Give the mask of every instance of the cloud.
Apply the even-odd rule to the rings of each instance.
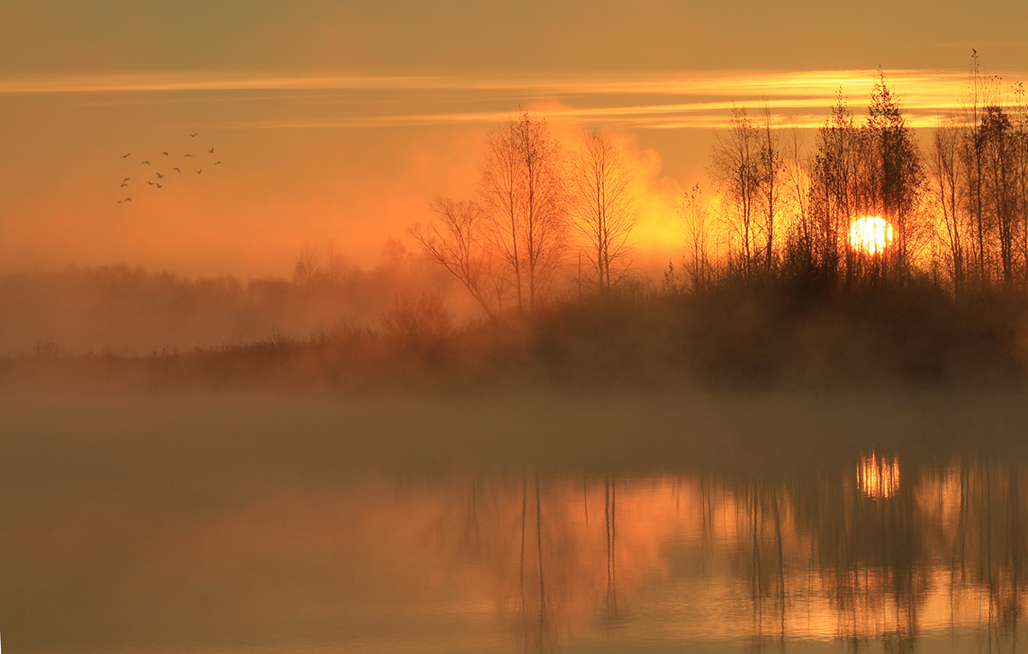
[[[840,89],[854,99],[867,97],[877,77],[877,71],[790,71],[786,72],[738,71],[727,73],[675,73],[628,75],[445,76],[417,75],[299,75],[284,73],[167,73],[16,77],[0,78],[0,94],[165,94],[187,92],[229,93],[243,91],[310,92],[359,92],[365,102],[352,105],[349,111],[317,116],[290,115],[270,120],[242,120],[218,126],[237,129],[329,129],[499,123],[509,118],[511,102],[556,98],[562,105],[542,112],[549,119],[644,128],[675,129],[718,127],[734,106],[768,106],[778,117],[792,116],[797,127],[815,127],[820,121],[816,110],[826,111]],[[886,77],[915,125],[930,125],[959,108],[968,74],[947,70],[887,70]],[[417,105],[417,94],[427,91],[444,92],[456,109],[390,114],[371,104],[382,92],[410,92],[409,106]],[[496,108],[489,110],[479,108],[491,104]],[[242,99],[261,103],[262,98]],[[460,110],[474,105],[475,110]]]

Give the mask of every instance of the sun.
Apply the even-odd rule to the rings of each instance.
[[[869,216],[856,219],[851,223],[849,235],[849,243],[851,248],[873,255],[883,252],[893,241],[893,226],[879,216]]]

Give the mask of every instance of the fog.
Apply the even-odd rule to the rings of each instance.
[[[991,621],[986,606],[1008,606],[1027,592],[1015,572],[1023,562],[1023,509],[1015,487],[1024,480],[1024,391],[982,392],[720,394],[464,397],[286,397],[264,393],[83,394],[7,393],[1,400],[0,456],[5,572],[0,579],[5,641],[18,651],[212,651],[264,646],[340,648],[356,651],[548,651],[554,648],[617,649],[647,634],[661,645],[746,650],[753,637],[867,643],[897,641],[931,649],[939,638],[971,639],[989,629],[1004,644],[1023,618]],[[899,464],[898,483],[884,499],[853,474],[872,449]]]

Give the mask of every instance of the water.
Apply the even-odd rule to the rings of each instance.
[[[499,398],[294,398],[250,396],[11,396],[0,400],[0,627],[10,652],[409,652],[920,651],[1019,651],[1028,643],[1022,607],[1028,597],[1028,397],[1020,391],[779,395],[553,397],[537,394]]]

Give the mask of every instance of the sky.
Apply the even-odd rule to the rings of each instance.
[[[647,0],[575,0],[568,2],[249,0],[3,0],[0,9],[0,273],[122,263],[195,275],[288,276],[303,244],[334,248],[360,266],[374,265],[388,238],[404,239],[409,224],[431,220],[429,204],[434,196],[472,197],[483,139],[522,108],[543,115],[562,142],[573,143],[583,126],[608,129],[617,134],[635,164],[642,217],[636,239],[641,258],[668,260],[682,246],[675,209],[684,190],[703,181],[715,132],[734,106],[770,107],[779,126],[809,129],[822,120],[839,88],[859,114],[880,66],[913,125],[930,129],[940,116],[959,107],[973,47],[977,49],[984,73],[1001,75],[1003,88],[1028,77],[1028,2],[921,0],[852,3]]]

